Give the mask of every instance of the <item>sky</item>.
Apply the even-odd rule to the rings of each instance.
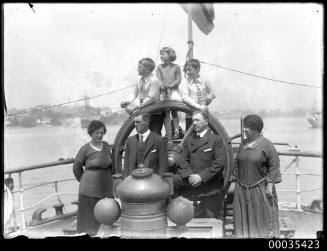
[[[179,4],[170,3],[154,4],[128,3],[114,4],[53,4],[35,3],[32,10],[28,4],[8,4],[3,4],[4,22],[4,86],[7,109],[18,108],[30,108],[39,105],[53,105],[81,99],[86,95],[91,97],[118,90],[134,83],[137,76],[137,65],[140,58],[149,57],[155,60],[156,64],[160,63],[159,51],[161,47],[168,46],[175,49],[177,56],[176,63],[183,67],[187,52],[187,15]],[[193,22],[194,57],[202,61],[265,77],[294,83],[317,86],[322,86],[323,66],[323,6],[315,3],[274,3],[256,4],[214,3],[215,14],[214,29],[207,35],[203,34]],[[200,75],[210,80],[217,97],[210,106],[212,110],[244,109],[272,109],[291,110],[297,107],[308,109],[314,106],[321,110],[322,104],[322,89],[290,85],[257,78],[202,63]],[[131,88],[91,99],[90,104],[94,106],[104,106],[119,110],[121,101],[131,94]]]

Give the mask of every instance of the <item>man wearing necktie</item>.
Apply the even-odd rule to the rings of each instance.
[[[223,145],[223,141],[221,137],[212,133],[208,127],[209,117],[207,111],[203,110],[193,112],[192,119],[195,132],[186,139],[183,145],[183,150],[181,154],[181,160],[177,172],[174,176],[174,184],[175,196],[183,196],[193,201],[198,201],[200,202],[195,209],[195,213],[196,217],[222,218],[223,214],[223,205],[224,195],[222,190],[223,186],[223,176],[226,160],[226,154]]]
[[[144,107],[155,103],[160,100],[160,88],[159,81],[152,74],[155,67],[154,61],[150,58],[144,58],[139,61],[137,70],[140,77],[134,86],[133,97],[129,100],[121,102],[121,107],[125,108],[126,112],[130,114],[134,114],[140,109]],[[151,122],[149,126],[151,130],[161,135],[161,132],[165,115],[164,111],[155,114],[151,114]]]
[[[182,81],[180,85],[180,91],[183,102],[190,106],[194,109],[199,110],[207,110],[208,106],[215,97],[209,82],[200,76],[200,61],[196,59],[190,59],[185,62],[184,69],[185,77]],[[186,113],[186,132],[192,123],[192,116]]]
[[[125,152],[123,175],[123,177],[130,175],[132,171],[142,165],[149,168],[153,169],[155,173],[159,174],[168,171],[168,162],[167,143],[164,138],[157,134],[153,132],[149,129],[150,117],[149,113],[145,113],[139,115],[134,118],[135,127],[137,134],[128,138],[126,143]]]

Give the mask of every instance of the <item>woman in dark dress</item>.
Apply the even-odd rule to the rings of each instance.
[[[236,237],[241,238],[265,238],[278,237],[279,233],[278,204],[276,190],[274,184],[281,182],[280,163],[278,154],[272,142],[260,134],[263,128],[263,121],[258,115],[249,115],[244,118],[244,131],[246,138],[239,148],[236,160],[236,183],[234,197],[234,225]]]
[[[95,220],[94,213],[94,208],[97,202],[101,199],[107,197],[113,198],[112,185],[112,160],[111,156],[112,154],[111,149],[108,143],[102,140],[103,136],[106,132],[106,128],[102,121],[94,120],[89,123],[88,132],[92,140],[80,148],[73,165],[73,172],[76,179],[80,182],[79,189],[78,204],[77,227],[77,233],[86,233],[92,236],[96,234],[101,224]]]

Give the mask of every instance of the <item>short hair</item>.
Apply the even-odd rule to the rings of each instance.
[[[151,119],[151,115],[148,113],[143,113],[135,115],[135,117],[142,117],[142,120],[145,121],[146,121],[150,124]]]
[[[262,129],[263,129],[264,125],[262,118],[257,115],[248,115],[243,119],[244,127],[247,127],[260,133],[261,133]]]
[[[168,54],[170,62],[172,62],[176,60],[176,54],[174,50],[172,48],[168,47],[164,47],[160,50],[160,54],[164,52],[166,52]]]
[[[200,70],[200,61],[197,59],[188,59],[185,63],[183,70],[185,73],[186,71],[186,67],[189,66],[190,66],[195,69]]]
[[[92,133],[97,130],[103,127],[104,129],[104,133],[106,133],[106,128],[103,122],[99,120],[92,120],[89,125],[87,131],[90,136],[91,136]]]
[[[155,66],[155,62],[150,58],[142,58],[139,62],[139,63],[143,63],[144,66],[146,70],[150,73],[152,73],[153,69],[154,71]]]
[[[208,111],[204,110],[197,110],[193,112],[192,115],[192,116],[196,114],[201,114],[203,118],[209,122],[209,115]]]

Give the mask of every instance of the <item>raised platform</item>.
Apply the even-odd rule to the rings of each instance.
[[[96,236],[101,238],[105,238],[115,236],[122,238],[223,238],[223,223],[221,220],[204,218],[195,218],[190,221],[186,226],[177,227],[175,224],[168,220],[168,226],[166,230],[162,231],[153,231],[145,232],[129,233],[125,235],[121,233],[120,225],[120,221],[115,222],[113,227],[109,227],[102,224]]]

